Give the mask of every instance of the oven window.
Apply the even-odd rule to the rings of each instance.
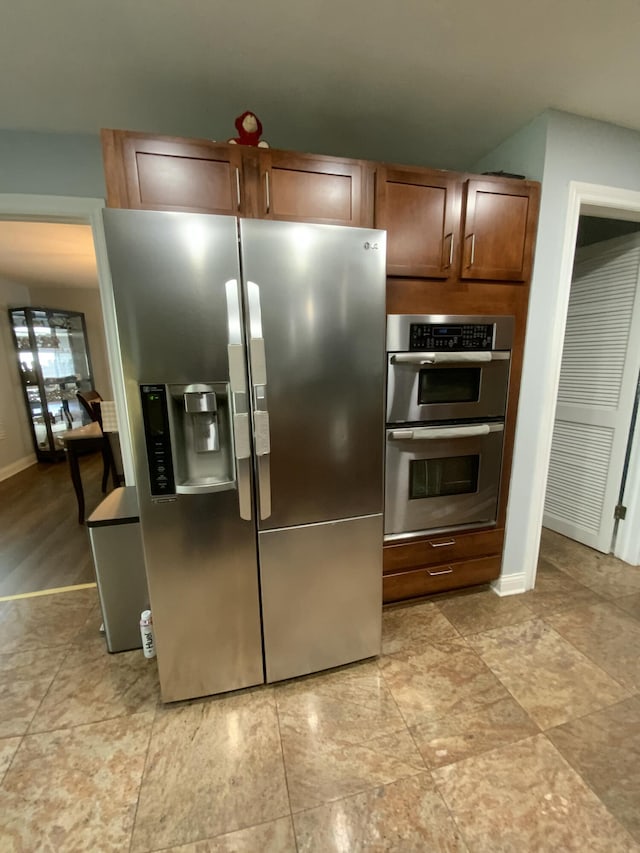
[[[481,367],[465,367],[463,368],[429,368],[420,370],[419,381],[418,404],[434,404],[468,402],[477,402],[479,398]]]
[[[479,455],[471,455],[429,459],[410,460],[409,499],[418,499],[456,495],[471,493],[476,493],[478,489]]]

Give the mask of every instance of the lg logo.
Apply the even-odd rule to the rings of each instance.
[[[374,250],[378,250],[379,249],[379,245],[376,241],[376,243],[371,243],[368,241],[364,243],[364,247],[366,250],[370,249]]]

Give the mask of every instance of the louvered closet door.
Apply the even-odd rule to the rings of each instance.
[[[635,235],[602,242],[577,251],[568,312],[543,523],[550,528],[605,553],[611,550],[615,507],[618,497],[640,363],[640,301],[637,297],[640,262],[640,239]]]

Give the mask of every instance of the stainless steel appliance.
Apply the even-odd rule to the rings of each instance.
[[[380,648],[383,474],[385,234],[374,230],[253,220],[199,214],[106,210],[104,219],[126,383],[128,415],[133,441],[141,523],[163,699],[168,701],[226,691],[315,671],[377,654]]]
[[[508,386],[514,323],[513,317],[485,317],[430,315],[390,315],[387,320],[387,423],[423,422],[504,417]]]
[[[496,523],[514,317],[422,315],[390,315],[387,321],[387,406],[385,516],[385,540],[398,539],[424,532]]]

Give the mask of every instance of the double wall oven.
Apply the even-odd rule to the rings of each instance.
[[[496,523],[503,450],[504,422],[507,402],[514,326],[514,317],[505,316],[390,315],[387,319],[387,372],[385,540],[403,539],[418,534],[470,526],[491,525]]]

